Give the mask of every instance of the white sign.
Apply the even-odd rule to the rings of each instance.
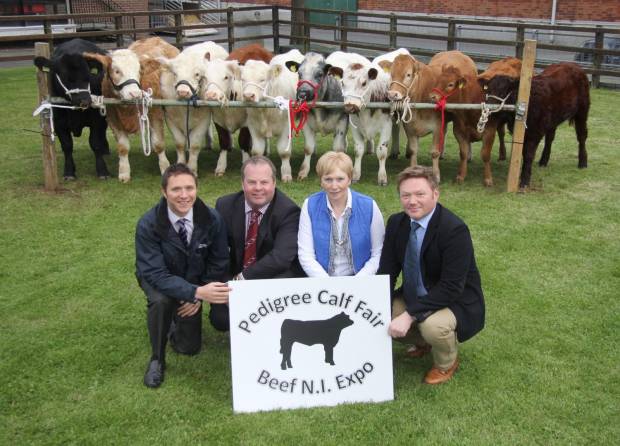
[[[388,276],[380,276],[254,280],[230,282],[230,326],[233,393],[233,408],[235,412],[249,412],[265,410],[334,405],[347,402],[375,402],[393,400],[392,342],[387,330],[391,317]]]

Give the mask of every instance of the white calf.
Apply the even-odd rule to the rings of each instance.
[[[217,101],[221,103],[222,107],[212,109],[212,118],[215,123],[227,131],[231,134],[246,126],[247,116],[247,112],[245,108],[229,108],[225,106],[229,100],[242,101],[242,92],[241,71],[240,66],[236,60],[227,61],[215,59],[207,62],[205,70],[206,84],[203,90],[203,99],[211,101]],[[227,167],[227,160],[228,150],[221,148],[215,172],[216,176],[223,176]],[[248,147],[240,147],[242,152],[243,161],[249,157],[245,149],[249,149],[249,142],[246,141]],[[232,135],[230,138],[232,144]]]
[[[287,110],[280,110],[276,108],[247,108],[248,117],[247,122],[252,139],[252,155],[264,155],[267,139],[273,137],[277,137],[277,149],[282,161],[281,170],[281,177],[283,182],[292,182],[292,175],[290,163],[291,149],[289,120]],[[298,76],[281,64],[268,65],[261,61],[250,60],[242,67],[241,74],[243,85],[243,96],[245,101],[258,102],[264,99],[270,99],[280,96],[288,100],[295,96]]]
[[[215,58],[225,58],[228,54],[226,50],[213,42],[204,42],[186,48],[173,59],[161,58],[157,59],[168,68],[162,73],[161,80],[162,96],[167,99],[191,100],[192,98],[199,99],[201,91],[204,87],[205,69],[205,64],[208,59]],[[177,162],[185,163],[185,149],[189,150],[188,166],[196,173],[198,169],[198,156],[205,142],[207,134],[210,128],[212,112],[210,108],[202,107],[191,107],[167,107],[165,114],[166,122],[173,136],[177,152]]]
[[[390,76],[377,65],[368,64],[364,65],[356,63],[348,66],[343,73],[342,80],[345,113],[349,114],[351,121],[351,129],[355,146],[355,158],[353,176],[353,181],[358,181],[361,176],[361,164],[365,147],[369,141],[374,142],[375,137],[379,134],[379,144],[376,150],[376,154],[379,161],[378,184],[383,186],[387,184],[386,162],[391,134],[392,120],[387,110],[371,110],[364,107],[367,102],[386,102]]]

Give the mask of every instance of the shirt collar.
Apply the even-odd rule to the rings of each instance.
[[[351,190],[349,187],[347,190],[347,201],[345,207],[345,209],[350,208],[352,208],[352,195]],[[326,192],[325,198],[326,198],[327,203],[327,207],[333,215],[333,209]]]
[[[436,209],[436,207],[434,207],[432,211],[425,216],[420,219],[420,220],[411,219],[411,221],[413,221],[417,223],[425,230],[427,229],[428,225],[428,224],[434,213]]]
[[[191,208],[187,214],[183,217],[180,217],[173,212],[169,207],[167,207],[168,217],[170,221],[173,226],[176,225],[177,221],[183,218],[193,225],[193,208]]]
[[[245,213],[246,215],[252,211],[253,210],[246,200],[244,200],[245,209]],[[265,214],[271,202],[270,202],[257,210],[263,215]]]

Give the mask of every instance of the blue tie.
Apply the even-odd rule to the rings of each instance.
[[[420,269],[419,268],[416,230],[421,226],[418,222],[411,221],[411,227],[408,244],[406,250],[403,266],[403,288],[405,293],[405,297],[413,298],[417,298],[417,283]]]
[[[182,218],[177,221],[178,227],[178,234],[186,250],[189,246],[188,237],[188,233],[185,224],[186,218]]]

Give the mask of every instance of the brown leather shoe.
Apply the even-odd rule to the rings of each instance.
[[[414,346],[409,347],[406,352],[406,355],[411,358],[420,358],[424,356],[431,351],[432,347],[430,345],[422,346],[412,345]]]
[[[448,370],[444,371],[434,366],[428,371],[424,379],[424,382],[432,385],[441,384],[451,379],[457,369],[459,365],[458,357],[453,364]]]

